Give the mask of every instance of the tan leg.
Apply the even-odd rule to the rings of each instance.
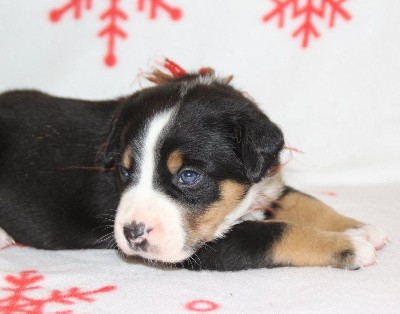
[[[376,261],[375,249],[372,244],[359,237],[353,237],[337,232],[324,231],[301,225],[287,224],[280,238],[274,243],[269,253],[266,257],[270,264],[286,266],[331,266],[340,268],[357,269],[363,266],[370,265]],[[277,222],[271,221],[266,223],[275,223]]]
[[[324,231],[305,226],[272,220],[262,221],[245,221],[234,226],[222,238],[209,242],[198,250],[193,256],[193,262],[189,259],[182,266],[193,269],[234,270],[268,267],[268,268],[284,266],[329,266],[341,268],[356,269],[374,263],[376,259],[375,250],[372,244],[360,237],[355,237],[339,232]]]
[[[274,212],[274,219],[291,223],[299,224],[327,231],[333,231],[342,232],[348,229],[362,227],[364,224],[351,218],[344,216],[338,213],[330,207],[319,200],[313,197],[295,190],[288,189],[280,199],[276,202],[277,208]]]
[[[273,213],[273,218],[280,221],[307,226],[317,229],[327,231],[344,232],[349,235],[362,237],[372,243],[378,250],[387,244],[388,238],[385,232],[378,228],[358,221],[354,219],[344,216],[338,213],[330,207],[319,200],[313,197],[290,188],[288,188],[283,194],[281,198],[276,201],[276,208]]]

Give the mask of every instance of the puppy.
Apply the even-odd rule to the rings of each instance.
[[[159,86],[143,89],[130,96],[114,100],[97,102],[58,98],[34,91],[13,91],[0,95],[0,248],[15,242],[38,248],[54,250],[116,247],[125,254],[193,269],[234,270],[282,266],[330,266],[353,269],[374,263],[376,257],[375,250],[385,245],[388,236],[380,229],[343,216],[316,199],[286,186],[282,181],[279,164],[279,155],[284,145],[283,133],[252,101],[229,84],[229,80],[215,76],[211,70],[172,78],[155,72],[153,79]]]

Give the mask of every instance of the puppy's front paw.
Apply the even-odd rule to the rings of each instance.
[[[353,270],[361,268],[365,266],[371,265],[377,262],[377,257],[376,252],[374,246],[370,242],[366,241],[363,237],[356,236],[354,237],[350,237],[352,243],[354,248],[354,252],[353,259],[348,268]]]
[[[373,245],[362,237],[358,236],[346,236],[346,246],[342,247],[340,251],[335,254],[335,266],[341,268],[345,268],[353,270],[356,270],[365,266],[371,265],[377,262],[377,258],[376,251]]]
[[[372,244],[375,248],[376,250],[380,250],[381,249],[389,242],[389,238],[387,234],[381,229],[372,225],[364,225],[363,227],[357,228],[348,229],[345,233],[350,236],[355,237],[361,237]]]
[[[8,246],[15,244],[15,242],[1,227],[0,230],[0,249],[2,249]]]

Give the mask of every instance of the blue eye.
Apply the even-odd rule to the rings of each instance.
[[[183,184],[184,185],[190,185],[196,183],[200,176],[200,174],[194,171],[190,170],[185,170],[181,172],[179,178],[179,183]]]
[[[120,167],[120,171],[122,175],[122,176],[127,177],[129,176],[129,172],[128,169],[124,168],[126,167],[120,166],[119,169]]]

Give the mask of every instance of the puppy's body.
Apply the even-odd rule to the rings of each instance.
[[[124,253],[154,260],[175,263],[191,268],[230,270],[288,265],[299,266],[315,265],[354,268],[374,262],[376,247],[382,246],[387,236],[380,230],[340,215],[317,200],[284,186],[277,167],[283,143],[282,133],[252,102],[225,82],[208,75],[193,75],[169,81],[159,86],[142,90],[129,97],[107,102],[93,102],[57,98],[35,92],[10,92],[0,96],[0,226],[3,230],[3,242],[9,241],[5,232],[17,242],[43,249],[108,248],[116,244]],[[264,212],[267,207],[275,207],[274,212]]]
[[[31,246],[48,249],[67,249],[91,247],[105,247],[105,242],[96,242],[105,231],[98,227],[104,225],[105,217],[100,215],[108,213],[112,214],[118,204],[118,194],[115,177],[107,172],[99,173],[96,168],[85,170],[84,166],[93,168],[99,146],[106,138],[113,113],[116,109],[117,102],[105,102],[101,103],[57,98],[33,91],[19,91],[6,93],[1,96],[0,117],[0,227],[6,230],[17,241]]]

